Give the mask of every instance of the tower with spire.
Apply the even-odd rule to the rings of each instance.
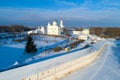
[[[63,21],[61,18],[60,23],[60,27],[63,28],[64,28]]]

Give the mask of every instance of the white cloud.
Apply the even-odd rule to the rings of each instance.
[[[82,7],[91,8],[95,9],[99,9],[110,8],[119,8],[120,10],[120,0],[85,0],[84,4],[83,2],[81,6]]]
[[[0,19],[0,24],[4,22],[12,22],[12,23],[16,22],[20,23],[19,22],[23,23],[21,22],[32,24],[32,23],[35,24],[41,24],[42,26],[42,22],[45,22],[47,25],[47,21],[52,21],[54,19],[59,19],[63,18],[63,20],[65,20],[67,25],[69,25],[69,26],[73,24],[74,25],[79,25],[83,23],[87,25],[92,25],[90,24],[97,25],[106,25],[108,24],[114,26],[112,25],[116,25],[120,26],[119,20],[120,22],[119,14],[120,16],[120,10],[118,9],[111,8],[107,8],[99,10],[93,10],[89,9],[84,6],[85,7],[80,7],[68,9],[62,10],[51,10],[35,8],[18,8],[20,9],[16,8],[0,8],[0,17],[1,21]],[[72,22],[74,23],[69,23],[69,21]]]

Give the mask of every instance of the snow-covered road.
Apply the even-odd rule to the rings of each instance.
[[[106,41],[107,46],[106,48],[102,53],[93,63],[86,67],[71,74],[62,79],[63,80],[120,80],[120,65],[117,58],[115,57],[114,53],[118,53],[119,55],[120,51],[120,47],[118,47],[114,41]]]

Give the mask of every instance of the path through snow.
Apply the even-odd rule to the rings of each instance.
[[[120,49],[116,46],[115,42],[106,41],[107,46],[106,48],[94,62],[88,66],[84,68],[69,75],[62,79],[63,80],[119,80],[120,78],[120,65],[117,60],[113,53],[120,53],[119,51],[120,51],[120,50],[115,50],[118,49]],[[114,46],[114,50],[113,48]]]
[[[89,80],[93,80],[94,79],[97,74],[98,76],[98,74],[102,69],[106,61],[108,56],[108,55],[111,53],[107,52],[107,50],[106,50],[103,52],[107,54],[104,55],[103,61],[98,68],[95,73],[91,76]],[[107,48],[108,50],[108,47]]]

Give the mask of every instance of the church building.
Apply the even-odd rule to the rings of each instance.
[[[61,35],[63,32],[64,27],[63,22],[63,20],[59,20],[61,21],[58,23],[57,22],[55,19],[51,25],[49,21],[47,27],[42,26],[37,28],[37,29],[29,31],[28,30],[28,34],[42,34],[55,35]]]
[[[50,35],[61,35],[62,31],[63,33],[64,24],[63,26],[63,22],[64,21],[60,20],[59,26],[56,20],[55,19],[51,25],[49,21],[47,27],[47,34]]]

